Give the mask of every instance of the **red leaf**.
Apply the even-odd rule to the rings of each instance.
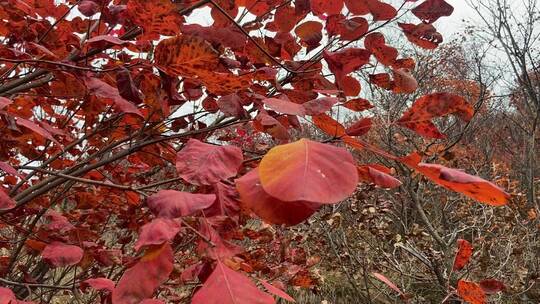
[[[100,8],[100,7],[96,2],[89,0],[82,0],[78,5],[78,9],[84,16],[88,17],[92,16],[98,12],[99,12]]]
[[[93,279],[88,279],[82,282],[81,286],[83,290],[88,286],[89,286],[94,289],[100,291],[105,290],[111,292],[113,291],[115,287],[115,283],[111,280],[107,278],[91,278]]]
[[[367,2],[367,6],[369,7],[370,12],[373,16],[374,21],[381,21],[390,20],[397,16],[397,10],[391,5],[387,3],[382,2],[378,0],[358,0]]]
[[[437,31],[433,25],[424,23],[421,23],[417,25],[404,23],[397,23],[401,28],[409,41],[425,49],[433,49],[437,48],[439,44],[443,42],[443,38],[441,34],[437,32]]]
[[[383,188],[394,188],[398,187],[403,183],[392,176],[385,172],[381,171],[377,169],[372,165],[366,165],[358,167],[359,179],[371,182]]]
[[[382,88],[389,90],[393,89],[394,85],[394,83],[391,79],[390,75],[387,73],[380,73],[376,74],[370,74],[369,77],[370,82]]]
[[[473,251],[473,247],[472,247],[471,243],[466,240],[462,239],[458,239],[457,241],[458,245],[458,251],[455,258],[453,266],[453,270],[456,271],[463,269],[469,261]]]
[[[235,176],[242,164],[243,158],[242,151],[240,148],[232,146],[217,146],[203,143],[195,139],[190,139],[182,150],[177,153],[176,167],[180,177],[194,185],[210,185],[222,180]]]
[[[368,23],[366,19],[361,17],[353,17],[347,20],[343,15],[339,14],[340,15],[332,15],[328,17],[326,24],[327,31],[330,36],[340,35],[341,40],[347,41],[351,41],[359,39],[363,35],[368,31]]]
[[[366,0],[344,0],[345,4],[349,10],[349,11],[355,15],[365,15],[369,13],[370,11]]]
[[[371,118],[367,117],[360,120],[355,123],[345,130],[346,134],[352,136],[362,136],[366,134],[371,128],[372,126],[372,122]]]
[[[295,32],[296,34],[307,47],[307,52],[308,52],[315,48],[319,46],[322,38],[322,32],[323,26],[320,22],[314,21],[307,21],[296,27]]]
[[[496,185],[479,177],[470,175],[462,171],[445,167],[437,164],[433,164],[421,163],[421,157],[415,153],[400,159],[403,163],[421,173],[435,183],[453,191],[459,192],[469,197],[486,204],[494,206],[499,206],[506,205],[509,201],[510,195]]]
[[[142,301],[138,304],[165,304],[165,302],[161,300],[157,299],[146,299]]]
[[[369,109],[374,107],[372,106],[368,100],[360,98],[356,99],[353,99],[346,102],[341,105],[353,111],[360,112]]]
[[[17,303],[17,299],[16,299],[15,295],[11,289],[3,287],[0,287],[0,304],[13,304]]]
[[[2,161],[0,161],[0,169],[8,174],[15,176],[17,176],[23,178],[24,176],[18,173],[17,170],[7,163]]]
[[[219,216],[228,216],[232,218],[238,215],[240,208],[239,196],[237,191],[235,187],[219,182],[214,185],[214,192],[216,195],[216,199],[211,206],[204,210],[204,214],[206,217]]]
[[[118,45],[122,45],[127,44],[130,42],[122,40],[117,37],[116,37],[109,35],[99,35],[87,40],[87,42],[90,46],[99,48],[107,46],[107,44]]]
[[[334,104],[336,104],[339,100],[338,98],[330,97],[321,97],[323,98],[314,99],[307,102],[301,105],[305,108],[305,113],[308,115],[317,115],[326,112],[330,110]]]
[[[266,288],[268,292],[285,300],[291,302],[296,302],[293,298],[282,290],[272,285],[266,281],[264,280],[260,280],[261,284]]]
[[[97,78],[90,77],[85,79],[85,84],[88,89],[96,96],[102,98],[112,99],[116,107],[122,112],[127,113],[131,113],[142,117],[142,114],[136,106],[127,100],[122,97],[117,89],[111,86],[105,82]]]
[[[260,131],[268,134],[277,139],[288,140],[290,137],[286,128],[276,119],[267,114],[263,113],[259,113],[256,118],[253,122],[255,128]]]
[[[135,104],[139,104],[143,103],[144,96],[139,90],[136,86],[132,79],[130,72],[126,69],[121,69],[116,75],[116,83],[120,96],[131,102]]]
[[[378,32],[374,32],[365,37],[364,44],[368,51],[372,52],[378,61],[387,66],[390,66],[394,64],[398,55],[398,50],[386,44],[383,34]]]
[[[50,140],[59,145],[61,144],[48,132],[48,131],[29,120],[19,117],[17,117],[16,122],[19,125],[25,127],[42,136]]]
[[[393,290],[397,292],[404,301],[407,301],[407,295],[406,295],[391,281],[383,275],[378,273],[373,272],[372,275],[382,282],[384,283]]]
[[[357,70],[361,67],[369,62],[370,52],[364,49],[358,48],[349,48],[336,52],[332,52],[324,51],[323,55],[328,64],[329,69],[336,77],[338,84],[342,78],[348,74]]]
[[[196,250],[202,255],[204,252],[209,257],[215,260],[221,260],[231,258],[245,251],[242,247],[235,244],[227,241],[222,238],[219,234],[210,224],[207,220],[201,218],[200,233],[208,239],[213,245],[208,244],[206,240],[200,240]]]
[[[266,222],[276,224],[295,225],[300,223],[307,219],[319,209],[321,205],[316,203],[301,201],[284,202],[268,195],[261,186],[258,174],[258,169],[255,168],[240,178],[236,180],[236,186],[240,195],[242,206],[250,210]]]
[[[204,283],[203,287],[196,292],[192,300],[191,304],[271,304],[275,303],[273,297],[268,294],[261,291],[257,287],[249,278],[229,268],[218,260],[216,267],[212,273]]]
[[[169,219],[157,218],[148,223],[141,227],[138,239],[134,246],[135,250],[138,251],[144,246],[153,245],[160,245],[164,243],[172,240],[180,230],[180,223],[175,220]]]
[[[444,0],[427,0],[423,2],[423,3],[411,10],[413,14],[424,22],[428,23],[432,23],[439,19],[440,17],[449,16],[453,13],[454,8]]]
[[[9,105],[13,103],[13,101],[5,97],[0,97],[0,110],[1,110]]]
[[[333,15],[338,14],[341,12],[343,5],[343,0],[311,0],[311,7],[315,15],[321,15],[326,13],[328,15]]]
[[[159,192],[147,198],[147,204],[154,214],[155,214],[159,217],[170,218],[174,218],[192,215],[199,211],[210,207],[214,202],[216,198],[215,194],[195,194],[187,192],[182,192],[174,190],[160,190]]]
[[[217,103],[218,107],[225,115],[229,116],[242,118],[248,116],[242,104],[241,99],[237,94],[228,94],[230,95],[223,96],[218,99],[216,103]]]
[[[271,109],[277,112],[286,114],[295,115],[299,115],[301,116],[306,115],[306,110],[303,105],[291,102],[286,100],[275,98],[267,98],[263,99],[263,103]]]
[[[74,265],[80,262],[83,256],[83,250],[79,247],[74,245],[70,245],[58,242],[54,242],[47,245],[41,253],[42,258],[55,267],[69,266]]]
[[[173,252],[171,246],[167,243],[153,248],[146,251],[145,255],[132,267],[125,271],[122,277],[113,291],[112,296],[112,304],[138,304],[143,300],[152,297],[156,289],[167,280],[173,269]]]
[[[494,294],[501,291],[505,290],[505,286],[503,282],[493,279],[486,279],[479,282],[480,286],[485,293],[489,295],[490,294]]]
[[[345,130],[345,128],[341,124],[331,117],[325,114],[321,114],[317,115],[312,118],[314,124],[320,129],[328,135],[335,137],[341,137],[346,135]]]
[[[320,203],[336,203],[346,198],[355,191],[358,179],[352,155],[345,149],[304,139],[302,139],[293,143],[274,147],[263,157],[259,167],[259,176],[263,189],[271,196],[283,201],[306,201]]]
[[[295,26],[297,21],[298,21],[295,15],[295,9],[290,5],[285,5],[277,7],[275,15],[274,21],[277,25],[279,29],[279,32],[289,33]]]
[[[349,76],[345,76],[341,79],[340,88],[343,92],[345,96],[358,96],[361,90],[361,85],[359,81],[355,78],[351,76],[347,75]]]
[[[55,211],[51,210],[49,210],[46,215],[47,220],[48,219],[49,223],[45,226],[47,230],[55,231],[61,233],[65,233],[74,229],[75,227],[70,223],[66,217],[59,213]]]
[[[409,94],[415,92],[418,86],[417,80],[413,77],[408,69],[393,69],[394,82],[394,86],[393,91],[396,93],[402,93]]]
[[[483,304],[487,303],[486,300],[486,295],[482,289],[477,283],[473,282],[463,281],[465,280],[458,280],[457,292],[459,297],[468,302],[472,304]]]
[[[445,138],[444,134],[440,133],[430,120],[437,117],[445,116],[449,114],[453,114],[465,121],[470,121],[473,116],[474,110],[471,105],[466,102],[465,99],[457,95],[448,93],[435,93],[422,96],[414,102],[412,106],[398,121],[399,124],[412,130],[425,137],[432,138]]]

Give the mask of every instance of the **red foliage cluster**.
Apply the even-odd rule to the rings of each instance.
[[[30,296],[26,287],[57,290],[94,289],[104,304],[181,302],[177,289],[192,281],[201,284],[190,297],[192,303],[275,303],[275,297],[293,301],[281,288],[284,282],[301,287],[314,284],[307,272],[309,262],[293,250],[286,250],[279,265],[266,264],[265,254],[288,244],[267,229],[245,228],[253,215],[269,223],[291,225],[303,222],[325,204],[336,204],[353,194],[360,180],[390,189],[402,185],[389,168],[376,164],[360,164],[342,144],[354,150],[373,153],[407,165],[439,185],[496,207],[508,203],[508,195],[494,184],[458,170],[420,162],[420,156],[397,157],[360,139],[374,127],[367,117],[346,128],[330,114],[339,106],[361,112],[374,106],[358,96],[362,87],[353,74],[378,61],[389,71],[369,76],[371,83],[401,95],[414,92],[419,85],[410,72],[416,67],[413,58],[400,58],[399,50],[387,44],[380,28],[397,20],[399,10],[412,8],[412,13],[421,20],[419,24],[400,24],[406,38],[421,48],[434,49],[443,39],[431,24],[454,9],[443,0],[407,1],[399,8],[379,0],[266,0],[183,0],[71,1],[35,0],[8,0],[0,3],[0,17],[9,21],[0,25],[0,155],[0,219],[0,245],[8,254],[0,258],[0,272],[9,288],[0,288],[0,302],[24,303],[15,299]],[[463,98],[445,92],[421,96],[397,123],[427,138],[445,138],[431,120],[451,113],[469,122],[474,108]],[[330,138],[323,143],[307,139],[294,140],[294,130],[302,130],[301,119],[309,120]],[[458,294],[467,301],[482,303],[476,283],[459,281]],[[213,25],[207,27],[187,22],[189,16],[209,7]],[[463,269],[470,254],[461,245],[454,269]],[[255,283],[249,276],[266,276],[274,281]],[[499,290],[494,282],[484,282],[484,290]],[[242,247],[238,241],[257,243],[257,249]],[[382,275],[375,275],[393,289],[402,292]],[[348,44],[363,40],[364,48]],[[329,40],[345,42],[335,48]],[[280,145],[269,148],[271,138]],[[66,272],[51,271],[61,266]]]

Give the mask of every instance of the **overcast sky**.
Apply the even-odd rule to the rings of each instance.
[[[454,11],[452,15],[448,17],[444,17],[437,21],[437,27],[441,33],[452,35],[458,33],[464,29],[464,24],[463,20],[473,21],[477,19],[476,13],[473,9],[469,7],[465,0],[445,0],[454,7]]]
[[[450,38],[451,35],[461,32],[464,28],[463,20],[474,20],[477,18],[474,11],[467,5],[466,0],[445,0],[454,7],[454,13],[450,16],[439,19],[435,24],[437,28],[445,37]],[[210,10],[207,6],[206,8],[197,10],[187,19],[189,21],[206,26],[211,25],[213,21],[208,17]]]

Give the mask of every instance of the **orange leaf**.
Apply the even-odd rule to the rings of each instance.
[[[174,76],[178,75],[187,76],[191,76],[198,70],[216,70],[219,62],[219,54],[209,43],[201,38],[189,35],[182,35],[167,39],[161,41],[156,48],[154,58],[156,63],[160,68]]]
[[[398,120],[398,124],[410,129],[425,137],[432,138],[445,138],[444,134],[440,133],[431,120],[436,117],[444,116],[449,114],[453,114],[465,121],[469,121],[473,118],[474,111],[471,105],[463,98],[457,95],[448,93],[435,93],[422,96],[414,102],[411,108],[404,113],[402,117]]]
[[[464,268],[468,262],[472,254],[473,250],[471,243],[466,240],[462,239],[458,239],[457,244],[458,242],[458,251],[455,258],[453,268],[454,271],[460,270]]]
[[[435,183],[444,187],[450,190],[458,192],[478,201],[489,205],[496,206],[506,205],[509,201],[510,195],[496,185],[479,177],[470,175],[462,171],[445,167],[441,165],[435,164],[421,163],[421,157],[416,152],[406,157],[400,158],[403,163],[421,173]]]
[[[486,304],[486,296],[480,285],[474,282],[465,281],[463,280],[458,280],[457,292],[459,297],[468,302],[472,304]]]
[[[259,167],[259,176],[263,189],[271,196],[283,201],[306,201],[318,203],[336,203],[346,198],[355,191],[358,180],[356,169],[352,155],[345,149],[304,139],[288,144],[274,147],[263,158]]]
[[[335,137],[341,137],[346,135],[345,128],[338,122],[328,115],[324,114],[320,114],[312,117],[313,123],[326,134]]]

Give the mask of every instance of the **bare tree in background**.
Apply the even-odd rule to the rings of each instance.
[[[522,0],[518,1],[498,0],[481,0],[479,1],[468,1],[469,5],[474,9],[482,21],[482,30],[473,32],[492,47],[493,54],[496,58],[495,62],[501,71],[501,90],[506,88],[509,97],[507,106],[512,107],[513,111],[507,114],[506,118],[512,121],[523,135],[523,181],[528,201],[531,205],[539,207],[539,201],[535,190],[538,177],[537,158],[539,130],[540,106],[540,2],[536,0]]]

